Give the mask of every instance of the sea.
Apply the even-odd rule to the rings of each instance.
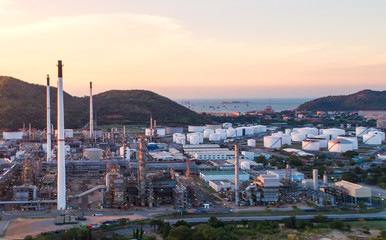
[[[242,113],[252,111],[263,111],[267,106],[271,106],[275,112],[279,112],[287,110],[291,110],[295,109],[300,105],[313,99],[307,98],[274,98],[272,99],[175,99],[176,102],[194,111],[199,112],[240,112]]]

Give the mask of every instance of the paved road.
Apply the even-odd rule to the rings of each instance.
[[[386,189],[382,189],[382,188],[376,186],[370,185],[363,183],[359,183],[359,185],[370,188],[372,192],[372,196],[379,197],[381,197],[386,198]]]
[[[361,218],[370,219],[386,219],[386,212],[381,212],[381,213],[359,214],[345,214],[327,215],[323,215],[326,216],[330,219],[349,220],[353,220]],[[240,217],[219,217],[218,219],[222,220],[223,221],[240,221],[244,219],[251,221],[260,221],[265,220],[278,221],[283,219],[284,218],[290,217],[290,215],[285,215],[283,216],[264,216],[252,217],[248,216]],[[168,220],[171,224],[173,224],[179,220],[183,220],[192,223],[204,223],[208,221],[210,217],[205,217],[207,218],[188,218]],[[300,215],[296,216],[297,219],[306,220],[310,220],[314,218],[317,214],[315,215]]]

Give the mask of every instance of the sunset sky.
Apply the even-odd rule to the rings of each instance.
[[[12,76],[31,83],[45,84],[46,73],[52,76],[52,85],[56,85],[57,70],[55,65],[60,58],[64,64],[64,90],[73,95],[82,96],[88,93],[89,81],[93,81],[94,93],[114,89],[148,89],[173,99],[182,98],[273,98],[286,97],[303,98],[352,93],[363,89],[386,90],[386,1],[326,0],[321,1],[311,0],[296,1],[292,0],[141,0],[65,0],[61,1],[37,0],[0,0],[0,75]]]

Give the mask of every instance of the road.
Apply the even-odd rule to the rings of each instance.
[[[370,188],[372,193],[372,196],[376,197],[385,198],[386,198],[386,189],[382,189],[382,188],[376,186],[370,185],[363,183],[358,183],[359,185]]]
[[[344,214],[326,215],[329,219],[350,220],[354,220],[362,218],[367,219],[386,219],[386,212],[380,212],[380,213],[358,214]],[[217,218],[223,221],[240,221],[243,219],[251,221],[259,221],[266,220],[275,221],[279,221],[285,218],[292,217],[289,215],[285,215],[281,216],[266,216],[252,217],[248,216],[240,217],[219,217]],[[180,219],[166,220],[168,221],[172,224],[176,223],[178,220],[182,220],[186,221],[190,223],[204,223],[208,221],[210,217],[207,217],[203,218],[186,218]],[[304,220],[312,220],[317,214],[315,215],[300,215],[296,216],[297,219]]]

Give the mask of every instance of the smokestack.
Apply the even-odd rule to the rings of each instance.
[[[50,79],[48,74],[47,76],[47,94],[46,98],[47,104],[46,102],[47,108],[46,112],[47,114],[47,120],[46,118],[47,124],[46,128],[47,132],[47,162],[51,162],[52,160],[51,152],[52,154],[51,147],[51,120],[50,113],[51,115],[50,106]]]
[[[146,155],[146,150],[144,144],[144,140],[141,136],[139,143],[139,177],[139,184],[140,188],[139,190],[139,194],[141,201],[141,206],[145,206],[146,204],[145,200],[146,198],[146,171],[145,167]]]
[[[63,94],[62,71],[62,62],[60,59],[58,62],[58,75],[57,98],[57,107],[58,115],[57,119],[58,135],[58,140],[57,138],[58,143],[57,170],[58,174],[57,179],[57,210],[66,210],[66,184],[65,161],[65,150],[64,146],[65,142],[64,135],[64,111]]]
[[[328,184],[327,176],[326,171],[323,176],[323,184],[326,185]]]
[[[238,147],[239,146],[235,145],[235,205],[238,206],[239,204],[239,160],[238,151]]]
[[[318,171],[317,169],[313,169],[313,188],[314,190],[318,190]]]
[[[90,139],[92,139],[94,135],[93,125],[94,127],[93,118],[93,108],[92,91],[92,82],[90,82],[90,124],[89,122],[90,128]]]

